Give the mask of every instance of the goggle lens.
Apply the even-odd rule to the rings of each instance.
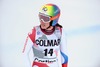
[[[39,13],[39,17],[41,21],[42,20],[44,22],[50,22],[50,16],[45,15],[41,13]]]
[[[58,18],[59,18],[60,14],[60,13],[53,17],[51,17],[42,13],[39,13],[39,19],[46,23],[51,22],[49,21],[54,20]]]

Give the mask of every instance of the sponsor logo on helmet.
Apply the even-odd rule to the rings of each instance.
[[[46,12],[48,10],[47,7],[44,6],[42,10]]]

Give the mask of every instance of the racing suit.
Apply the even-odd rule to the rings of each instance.
[[[33,52],[33,60],[31,65],[30,61],[28,67],[68,67],[68,58],[67,54],[68,56],[67,52],[66,37],[64,33],[63,28],[62,28],[55,26],[52,30],[48,31],[43,29],[39,26],[35,26],[32,30],[28,35],[24,46],[23,53],[26,54],[27,58],[26,56],[27,60],[29,60],[28,55],[30,51],[31,48]]]

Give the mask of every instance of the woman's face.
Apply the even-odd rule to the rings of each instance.
[[[50,25],[50,20],[51,22],[50,17],[51,16],[46,15],[42,13],[39,13],[39,17],[40,23],[42,29],[47,29]]]
[[[40,21],[41,25],[40,23],[42,29],[47,29],[49,27],[50,23],[46,22],[48,23],[45,22],[45,23],[42,21]]]

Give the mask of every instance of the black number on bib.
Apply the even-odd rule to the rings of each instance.
[[[47,56],[47,54],[50,54],[51,57],[53,53],[53,49],[48,50],[48,49],[43,50],[45,51],[45,56]]]

